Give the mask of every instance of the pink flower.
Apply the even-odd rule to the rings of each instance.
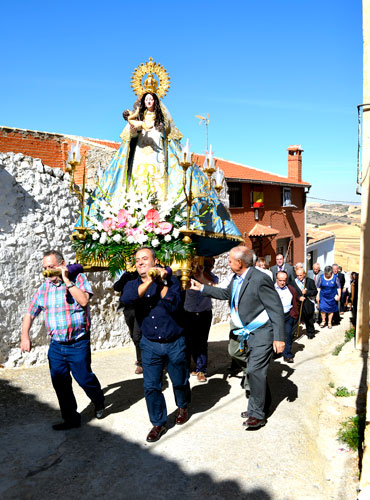
[[[142,229],[138,228],[126,228],[125,231],[127,238],[132,237],[131,239],[133,239],[133,242],[138,242],[140,243],[144,241],[143,236],[144,238],[144,232]]]
[[[106,220],[105,220],[102,225],[103,230],[109,234],[110,235],[112,234],[112,230],[115,230],[117,227],[116,221],[111,218]]]
[[[145,217],[146,221],[149,223],[157,224],[160,220],[160,216],[158,211],[154,209],[149,209]]]
[[[122,228],[126,226],[128,221],[128,218],[130,215],[128,211],[124,209],[122,209],[118,212],[117,216],[117,220],[118,222],[117,226],[118,228]]]
[[[164,235],[168,234],[172,229],[172,224],[168,222],[159,222],[158,225],[158,227],[160,230],[159,234]]]

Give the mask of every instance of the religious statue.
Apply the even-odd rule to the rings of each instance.
[[[221,203],[215,190],[210,186],[206,175],[198,165],[192,164],[184,173],[180,159],[183,148],[181,144],[182,135],[176,127],[168,110],[161,100],[167,93],[169,86],[169,76],[165,69],[150,58],[148,62],[142,64],[134,71],[131,85],[138,98],[131,110],[125,110],[123,115],[127,123],[121,134],[122,142],[117,152],[99,180],[98,186],[86,204],[84,216],[86,228],[91,231],[95,230],[101,213],[101,206],[108,204],[117,211],[128,208],[122,205],[127,202],[128,194],[133,189],[137,196],[155,198],[158,208],[171,202],[180,216],[187,211],[185,191],[190,189],[192,193],[191,222],[192,241],[196,246],[197,255],[212,256],[225,252],[242,241],[241,235],[231,219],[230,213]],[[148,242],[144,239],[138,243]]]

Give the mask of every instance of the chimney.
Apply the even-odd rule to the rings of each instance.
[[[302,182],[302,152],[304,151],[300,145],[292,145],[287,148],[288,154],[288,178],[294,181],[298,182]]]

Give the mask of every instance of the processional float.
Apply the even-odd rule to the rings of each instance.
[[[190,152],[189,140],[181,144],[182,135],[176,127],[168,110],[161,100],[168,93],[170,79],[167,70],[150,58],[148,62],[141,64],[133,73],[131,86],[138,98],[133,107],[124,114],[128,122],[121,135],[122,144],[109,165],[98,180],[95,190],[86,197],[84,180],[82,188],[75,185],[75,173],[81,162],[78,144],[72,146],[67,163],[67,170],[71,176],[70,191],[79,197],[81,215],[71,237],[77,261],[81,263],[86,271],[109,270],[113,277],[119,271],[133,268],[135,251],[141,246],[148,246],[154,249],[161,264],[170,266],[175,270],[181,269],[181,285],[185,288],[190,276],[194,257],[202,258],[221,254],[244,241],[239,231],[233,222],[229,211],[219,199],[224,180],[223,171],[217,168],[211,146],[202,166],[197,165],[194,154]],[[85,168],[83,174],[85,180]]]

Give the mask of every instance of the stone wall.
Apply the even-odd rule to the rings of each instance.
[[[34,292],[42,282],[41,267],[43,252],[52,248],[62,250],[67,262],[74,262],[74,256],[70,239],[74,224],[78,217],[78,201],[68,192],[69,176],[60,169],[46,166],[40,160],[14,153],[0,153],[0,264],[1,268],[0,283],[0,363],[9,366],[29,365],[40,362],[46,361],[48,339],[41,316],[35,320],[31,331],[34,348],[31,352],[22,355],[19,346],[21,323]],[[112,284],[108,272],[102,273],[89,273],[88,278],[93,287],[94,297],[91,303],[92,329],[92,344],[94,349],[103,349],[125,345],[129,340],[128,330],[122,314],[116,314],[118,295],[112,291]]]
[[[71,246],[70,236],[75,222],[78,218],[78,200],[69,193],[69,176],[59,168],[51,168],[44,165],[40,159],[35,159],[20,153],[0,153],[0,264],[1,268],[0,281],[0,364],[8,366],[27,366],[46,361],[48,340],[41,314],[34,322],[31,332],[31,336],[34,347],[30,353],[21,354],[19,343],[22,320],[33,295],[43,279],[41,273],[41,264],[44,251],[53,248],[63,252],[67,263],[74,262],[74,253]],[[94,294],[91,304],[92,328],[92,349],[105,349],[123,346],[131,340],[122,314],[116,312],[118,296],[112,289],[113,284],[107,271],[99,273],[88,273],[88,278],[92,285]],[[215,301],[214,322],[227,321],[229,313],[228,305],[221,301]],[[228,276],[227,254],[218,258],[214,273],[219,276],[221,281]],[[224,189],[222,193],[225,202],[228,196]],[[93,164],[101,159],[91,158]]]

